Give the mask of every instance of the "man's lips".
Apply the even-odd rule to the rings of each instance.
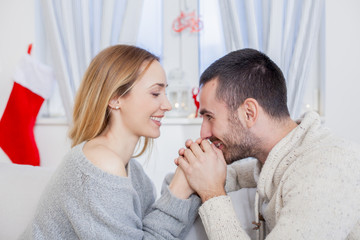
[[[214,146],[220,149],[222,149],[224,145],[223,144],[221,141],[217,140],[212,141],[210,140],[212,143],[213,145],[214,143]]]

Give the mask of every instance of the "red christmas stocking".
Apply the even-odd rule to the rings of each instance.
[[[27,54],[21,61],[14,75],[14,84],[6,107],[0,122],[0,146],[13,163],[22,164],[27,164],[36,166],[40,166],[40,160],[39,153],[34,136],[34,127],[39,110],[45,98],[50,97],[54,81],[54,74],[50,68],[38,62]]]

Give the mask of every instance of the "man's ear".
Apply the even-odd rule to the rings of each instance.
[[[112,99],[109,101],[109,102],[108,106],[112,109],[120,109],[121,106],[120,101],[120,97],[116,97]]]
[[[247,98],[244,102],[239,108],[238,110],[242,110],[238,113],[242,115],[243,122],[247,128],[251,128],[256,122],[257,118],[258,120],[259,109],[259,105],[257,101],[255,99],[251,98]]]

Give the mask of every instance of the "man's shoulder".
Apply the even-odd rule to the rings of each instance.
[[[296,157],[297,158],[288,169],[291,174],[287,177],[294,178],[299,175],[304,176],[308,176],[308,180],[312,181],[314,179],[321,177],[328,176],[329,181],[332,179],[337,182],[336,178],[347,178],[352,177],[360,179],[359,171],[360,173],[360,147],[355,143],[336,137],[329,135],[323,140],[313,144],[299,153]]]
[[[314,159],[316,155],[321,161],[320,159],[325,158],[328,160],[340,158],[349,159],[359,159],[360,163],[360,148],[359,144],[350,141],[339,137],[329,133],[325,137],[319,138],[317,142],[316,141],[311,145],[309,147],[307,151],[305,151],[305,156],[308,155],[312,156]]]

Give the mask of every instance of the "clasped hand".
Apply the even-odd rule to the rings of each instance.
[[[203,202],[209,199],[217,196],[226,195],[224,187],[226,178],[226,163],[222,151],[207,140],[198,139],[194,142],[188,139],[185,144],[186,148],[181,148],[179,151],[179,157],[175,159],[175,164],[179,166],[183,171],[190,186],[199,195]]]

